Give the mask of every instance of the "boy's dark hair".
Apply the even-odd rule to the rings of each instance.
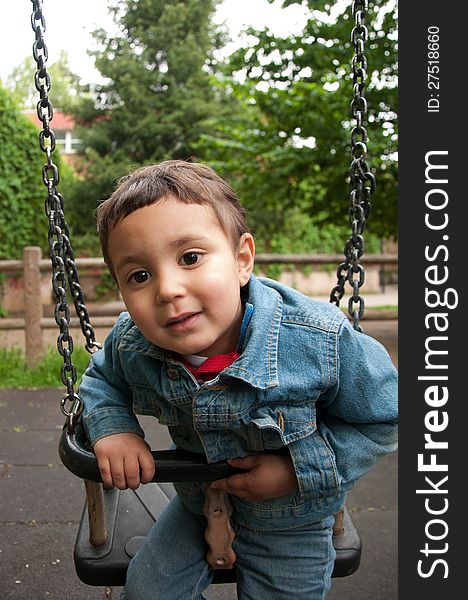
[[[174,198],[186,204],[194,203],[211,206],[221,226],[232,242],[233,247],[237,247],[240,237],[249,230],[246,220],[246,212],[233,189],[212,169],[206,165],[178,160],[168,160],[155,165],[145,166],[132,172],[120,180],[117,187],[110,197],[101,203],[96,210],[97,229],[104,258],[110,269],[113,276],[115,276],[108,252],[108,236],[113,227],[122,219],[138,209],[155,203],[164,198]]]

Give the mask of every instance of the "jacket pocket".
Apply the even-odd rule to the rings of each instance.
[[[287,405],[277,409],[273,406],[265,405],[255,408],[242,418],[243,423],[247,430],[248,441],[253,445],[252,449],[259,451],[276,449],[308,436],[317,429],[315,407],[313,403],[306,403],[299,405]]]
[[[166,401],[158,396],[153,389],[137,385],[132,385],[133,401],[133,409],[136,414],[147,415],[156,417],[161,424],[173,426],[178,424],[177,412],[175,408]]]

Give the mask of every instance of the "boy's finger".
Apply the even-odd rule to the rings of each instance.
[[[105,488],[109,489],[114,487],[109,460],[105,457],[106,458],[101,458],[98,462],[98,466],[101,476],[103,484]]]
[[[211,487],[218,489],[222,489],[231,494],[241,497],[245,497],[247,491],[246,483],[247,483],[245,474],[239,474],[223,479],[212,482]]]
[[[139,458],[141,470],[141,483],[145,484],[151,482],[154,476],[155,470],[155,463],[151,453],[143,453]]]
[[[218,480],[211,482],[210,487],[217,489],[222,489],[226,491],[228,491],[227,488],[227,483],[228,479],[221,479],[219,480]]]
[[[259,461],[259,455],[250,455],[245,457],[239,458],[228,459],[227,463],[231,465],[231,466],[244,469],[249,470],[253,468],[258,465]]]
[[[129,488],[134,490],[138,488],[140,483],[140,467],[139,462],[137,456],[132,455],[124,458],[124,472],[126,483]]]
[[[127,484],[123,464],[122,460],[115,463],[111,463],[111,470],[113,485],[119,489],[124,490],[128,488]]]

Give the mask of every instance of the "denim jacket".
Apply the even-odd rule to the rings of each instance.
[[[396,371],[386,350],[376,340],[354,330],[341,310],[331,304],[312,300],[292,289],[274,281],[252,276],[248,285],[248,302],[255,307],[245,334],[241,356],[209,382],[199,382],[174,355],[152,344],[139,331],[127,313],[122,313],[109,335],[102,350],[94,354],[79,388],[84,404],[84,422],[91,444],[112,433],[133,432],[144,436],[135,414],[152,415],[166,425],[176,447],[205,454],[209,463],[259,452],[277,451],[287,446],[295,469],[298,485],[297,493],[257,503],[231,496],[237,521],[249,527],[261,529],[287,529],[316,521],[337,511],[343,503],[346,492],[382,455],[395,449],[397,437],[397,380]],[[198,513],[202,513],[203,495],[201,484],[175,484],[179,495],[188,508]]]

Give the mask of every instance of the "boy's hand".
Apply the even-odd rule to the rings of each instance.
[[[96,456],[103,483],[107,487],[116,487],[122,490],[129,488],[137,489],[141,483],[149,483],[153,478],[155,471],[155,464],[148,445],[140,435],[133,433],[122,433],[103,437],[95,443],[93,448]]]
[[[253,501],[261,501],[279,497],[295,492],[298,488],[297,480],[291,458],[287,456],[272,454],[262,454],[227,460],[230,465],[238,468],[247,469],[247,473],[239,474],[213,482],[210,487],[221,489],[235,496]]]

